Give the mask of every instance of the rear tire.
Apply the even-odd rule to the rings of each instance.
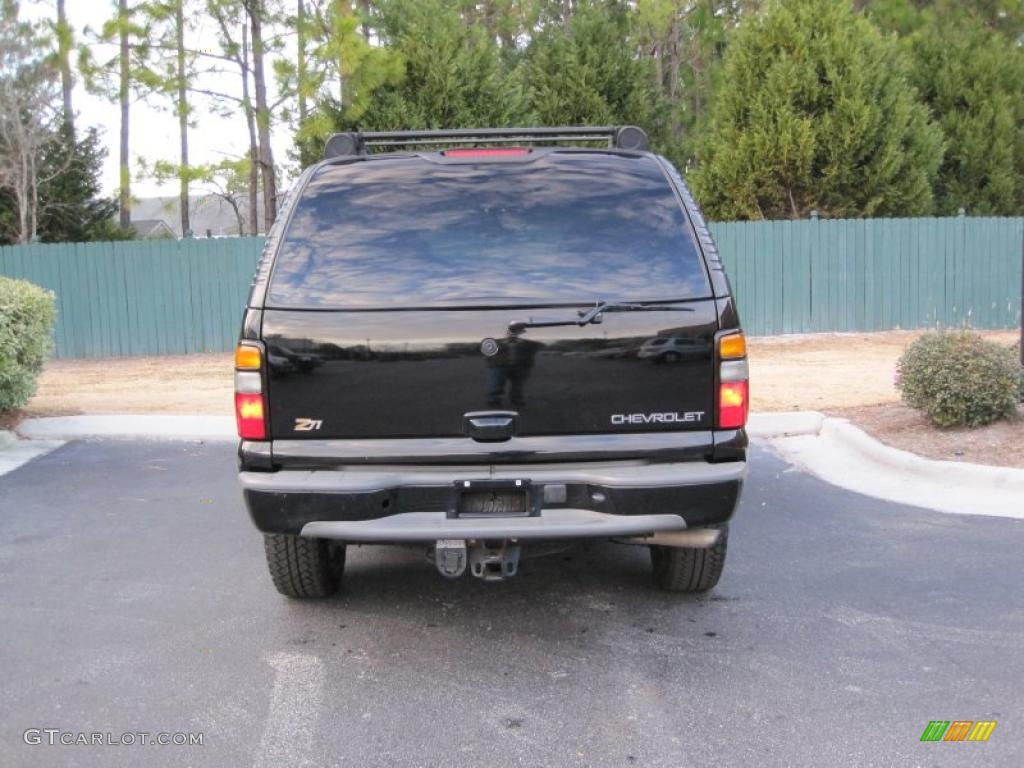
[[[673,592],[698,593],[707,591],[716,586],[724,569],[726,555],[728,534],[728,525],[724,524],[719,527],[721,533],[715,545],[709,548],[689,548],[658,546],[649,546],[651,556],[655,583],[661,590]]]
[[[326,597],[335,593],[340,584],[345,561],[345,545],[322,539],[314,539],[282,534],[264,534],[265,551],[268,568],[275,588],[283,595],[297,599]]]

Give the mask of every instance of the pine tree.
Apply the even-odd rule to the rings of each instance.
[[[391,46],[400,68],[398,73],[376,88],[368,87],[349,97],[347,110],[356,109],[343,116],[349,124],[381,129],[498,126],[508,125],[518,113],[521,91],[517,79],[509,76],[503,65],[496,40],[491,38],[483,25],[466,23],[455,4],[444,0],[391,0],[380,5],[379,32]],[[364,80],[371,78],[368,70],[362,74]],[[393,65],[395,60],[382,63]]]
[[[304,4],[302,17],[296,19],[297,31],[301,32],[295,66],[278,66],[278,73],[284,80],[279,89],[293,91],[296,95],[298,109],[295,139],[298,159],[305,165],[320,159],[325,139],[334,131],[358,125],[368,127],[364,115],[382,88],[398,85],[404,76],[401,55],[389,47],[371,45],[366,38],[369,20],[356,13],[348,3],[330,2],[323,4]]]
[[[757,16],[747,17],[732,36],[725,56],[723,79],[699,154],[701,165],[692,178],[699,197],[712,217],[723,219],[804,218],[815,208],[825,216],[842,217],[926,214],[933,209],[932,182],[942,157],[942,136],[908,82],[905,59],[896,40],[884,37],[843,0],[774,0]]]
[[[131,121],[131,105],[133,96],[144,96],[151,92],[159,78],[151,69],[150,27],[138,4],[130,4],[128,0],[117,0],[113,16],[104,23],[99,31],[87,27],[85,31],[86,41],[79,46],[79,68],[88,90],[118,103],[120,111],[119,162],[119,214],[121,227],[126,228],[130,225],[131,185],[130,131]],[[102,50],[89,44],[94,43],[117,46],[117,53],[108,59],[97,62],[93,50]]]
[[[247,217],[250,235],[256,235],[259,230],[259,218],[258,203],[260,166],[255,104],[251,92],[252,52],[249,35],[249,26],[242,4],[242,0],[206,0],[206,11],[215,23],[220,52],[203,54],[231,66],[238,74],[238,90],[233,92],[206,89],[202,92],[213,100],[214,109],[227,115],[241,111],[246,121],[248,146]]]
[[[186,39],[194,31],[188,0],[151,0],[140,5],[140,11],[149,22],[152,31],[151,45],[154,59],[150,77],[147,81],[162,106],[174,114],[178,123],[179,144],[178,173],[180,221],[183,235],[188,236],[191,231],[189,196],[191,183],[198,177],[191,169],[189,158],[189,131],[193,126],[190,118],[192,113],[191,91],[199,76],[196,65],[199,54],[186,45]]]
[[[40,187],[38,237],[45,242],[75,242],[95,240],[124,239],[130,235],[120,230],[113,218],[117,213],[117,200],[102,195],[100,177],[107,152],[96,128],[91,126],[80,139],[76,139],[69,125],[65,124],[43,154],[42,167],[54,169],[54,173]]]
[[[658,139],[665,124],[666,106],[655,91],[651,60],[637,57],[633,31],[634,18],[627,4],[617,2],[577,4],[566,26],[548,25],[537,37],[527,54],[524,77],[530,119],[540,124],[556,125],[625,123],[638,124]]]
[[[259,172],[262,182],[265,227],[269,230],[275,221],[278,207],[277,194],[277,174],[271,142],[271,124],[274,108],[269,104],[266,74],[271,36],[266,34],[264,27],[274,20],[266,0],[241,0],[249,26],[249,32],[251,41],[252,71],[254,90],[254,102],[258,143]]]
[[[935,187],[938,211],[951,214],[962,208],[975,215],[1019,215],[1024,209],[1024,50],[978,18],[956,5],[926,14],[924,23],[909,39],[909,47],[915,64],[911,79],[947,136],[946,150]]]

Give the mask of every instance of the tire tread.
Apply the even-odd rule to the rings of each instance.
[[[328,597],[337,591],[344,562],[344,547],[319,539],[310,539],[284,534],[264,534],[264,547],[268,569],[275,588],[283,595],[296,599]]]
[[[719,527],[722,532],[716,544],[709,548],[678,548],[659,546],[650,546],[654,576],[657,586],[665,591],[695,593],[708,591],[716,586],[724,569],[728,538],[728,525],[723,525]]]

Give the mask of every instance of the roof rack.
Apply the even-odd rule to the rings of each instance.
[[[385,147],[429,146],[438,145],[457,146],[489,144],[547,142],[578,143],[604,141],[609,148],[639,151],[648,150],[648,137],[641,128],[634,126],[570,126],[563,127],[491,128],[338,133],[331,136],[325,145],[324,158],[328,159],[368,154],[371,149]]]

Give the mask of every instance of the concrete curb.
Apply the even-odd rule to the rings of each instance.
[[[48,453],[63,445],[64,441],[54,440],[18,440],[14,433],[7,431],[0,431],[0,476],[7,474],[32,460]]]
[[[66,440],[88,438],[195,440],[232,442],[238,440],[233,416],[203,415],[160,415],[136,414],[132,415],[91,415],[59,417],[32,418],[23,420],[17,430],[22,436],[33,439],[59,439]]]
[[[860,493],[894,502],[958,514],[977,514],[1024,519],[1024,470],[1020,469],[927,459],[908,452],[884,445],[844,419],[824,418],[819,435],[803,435],[771,439],[769,444],[788,461],[809,471],[829,483]]]
[[[826,418],[822,413],[814,411],[798,411],[796,412],[779,412],[751,413],[748,419],[747,432],[750,438],[772,438],[803,435],[818,435]]]

